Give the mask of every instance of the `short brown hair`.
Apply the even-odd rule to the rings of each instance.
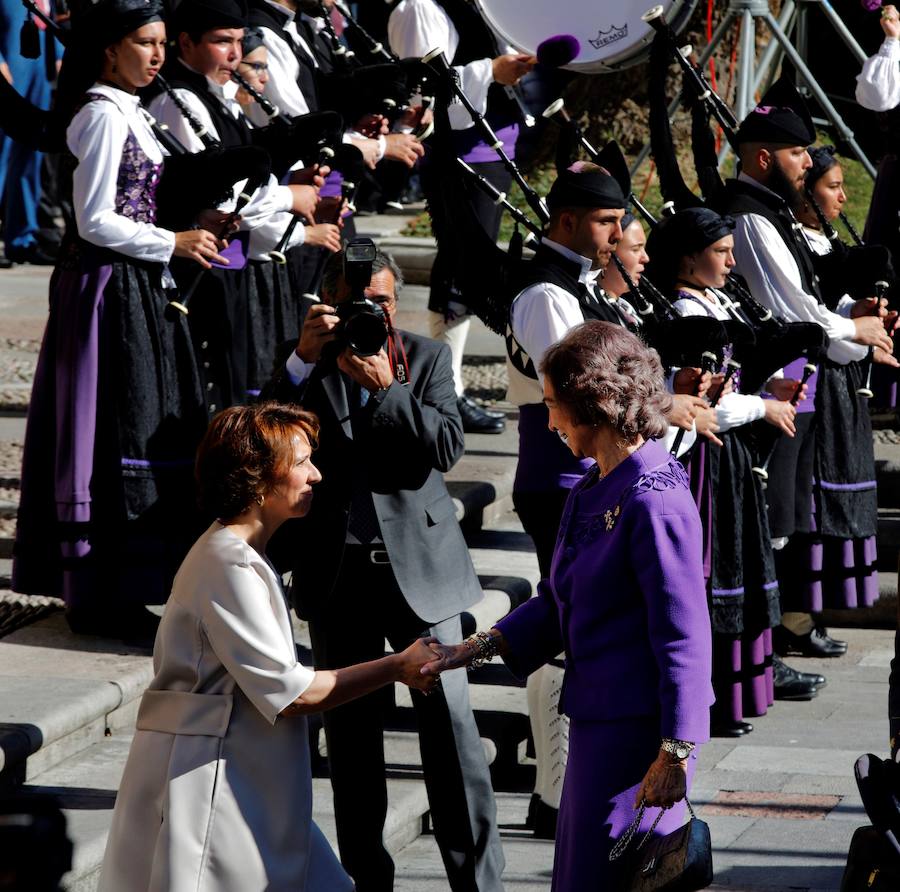
[[[225,520],[235,518],[263,499],[287,473],[294,459],[293,436],[300,430],[315,449],[320,423],[314,414],[295,406],[273,402],[265,402],[255,405],[228,408],[214,417],[198,449],[195,471],[201,509]]]
[[[607,423],[629,444],[640,436],[650,440],[664,436],[668,426],[666,416],[672,405],[672,398],[665,389],[662,365],[658,354],[625,328],[603,321],[588,321],[574,328],[560,341],[548,349],[541,363],[541,371],[551,382],[557,401],[570,412],[575,423],[596,426]]]

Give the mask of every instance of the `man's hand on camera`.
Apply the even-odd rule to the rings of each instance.
[[[310,363],[318,362],[325,344],[334,339],[335,335],[335,328],[340,324],[340,319],[335,313],[335,309],[328,304],[314,304],[309,308],[304,323],[295,351],[298,357],[305,362]]]
[[[374,355],[363,357],[354,353],[348,348],[341,352],[337,360],[338,367],[354,381],[367,390],[372,392],[388,388],[394,380],[390,362],[384,350]]]

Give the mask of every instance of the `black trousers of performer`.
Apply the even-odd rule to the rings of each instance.
[[[781,599],[782,612],[802,610],[800,588],[808,575],[808,535],[811,530],[811,521],[815,448],[815,434],[816,412],[797,413],[795,418],[796,434],[794,438],[781,435],[768,468],[769,476],[766,490],[771,538],[789,537],[788,544],[774,552],[776,571]]]
[[[500,892],[504,859],[495,821],[496,810],[488,767],[469,701],[466,671],[461,669],[443,673],[440,686],[427,697],[415,690],[410,691],[417,719],[423,770],[434,830],[452,892]],[[386,713],[393,704],[392,686],[323,713],[341,861],[355,881],[358,892],[390,892],[393,888],[395,866],[382,841],[387,804],[383,734]],[[339,668],[384,656],[384,638],[398,651],[426,633],[445,643],[459,643],[462,637],[458,614],[430,627],[413,613],[400,591],[389,564],[372,564],[368,547],[348,545],[338,581],[322,613],[309,622],[316,668]]]
[[[768,467],[767,497],[770,534],[773,539],[811,531],[811,520],[815,447],[815,412],[797,413],[795,420],[796,435],[792,438],[779,433],[776,447]]]
[[[453,284],[453,272],[455,264],[459,262],[459,258],[450,256],[438,246],[431,273],[428,309],[437,312],[444,312],[450,300],[467,305],[466,296],[456,291]],[[465,184],[466,197],[486,232],[494,241],[498,237],[502,214],[502,207],[498,206],[483,192],[467,180]],[[502,192],[508,192],[512,183],[511,174],[505,169],[502,162],[473,163],[471,167]],[[428,176],[423,171],[423,185],[427,192]],[[430,175],[437,173],[431,170]]]
[[[546,579],[549,575],[558,532],[563,512],[570,490],[561,488],[556,490],[541,492],[513,492],[513,504],[525,531],[533,540],[539,564],[541,578]]]

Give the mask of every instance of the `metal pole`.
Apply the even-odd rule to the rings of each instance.
[[[753,83],[753,93],[763,92],[762,85],[767,79],[770,72],[775,70],[780,63],[782,54],[780,46],[776,41],[770,41],[762,54]],[[789,33],[795,22],[796,5],[793,0],[786,0],[782,8],[782,13],[779,19],[779,24],[785,32]]]
[[[854,153],[869,175],[874,181],[876,174],[876,170],[858,144],[853,133],[843,120],[814,77],[805,63],[771,14],[767,12],[762,18],[768,26],[773,36],[782,46],[785,53],[797,70],[809,89],[845,142],[850,146]]]

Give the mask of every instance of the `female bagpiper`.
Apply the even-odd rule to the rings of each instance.
[[[58,110],[69,121],[65,136],[73,213],[50,289],[50,309],[28,415],[12,585],[20,592],[64,597],[70,626],[75,632],[123,637],[148,635],[155,620],[141,605],[165,600],[171,576],[195,534],[192,478],[193,454],[206,426],[203,399],[184,319],[166,319],[168,263],[175,254],[208,267],[225,244],[203,229],[175,233],[156,226],[156,193],[165,157],[135,91],[153,81],[164,59],[166,36],[160,0],[103,0],[76,23],[61,77]]]

